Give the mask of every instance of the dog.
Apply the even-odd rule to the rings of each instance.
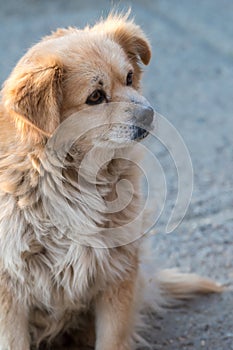
[[[143,220],[141,216],[142,198],[140,187],[140,169],[136,166],[141,152],[137,146],[153,127],[155,117],[151,104],[140,94],[141,64],[148,65],[151,58],[151,46],[143,31],[126,15],[113,14],[92,27],[59,29],[43,39],[29,50],[18,63],[4,84],[1,95],[0,118],[0,350],[28,350],[32,348],[44,348],[73,336],[78,346],[85,345],[93,346],[97,350],[133,350],[137,343],[137,326],[146,303],[156,311],[171,298],[182,299],[197,293],[221,292],[222,287],[210,280],[191,274],[184,274],[168,270],[158,272],[148,277],[143,271]],[[151,301],[146,300],[144,291],[151,288]],[[134,186],[130,191],[127,180]],[[121,182],[121,196],[117,196]]]

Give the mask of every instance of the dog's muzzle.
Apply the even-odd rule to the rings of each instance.
[[[115,143],[122,144],[129,143],[132,141],[139,141],[145,138],[153,128],[154,111],[147,100],[144,97],[140,96],[140,99],[136,100],[137,99],[131,100],[133,102],[123,102],[118,104],[114,104],[114,108],[116,105],[116,110],[114,109],[115,114],[117,109],[117,116],[121,117],[113,123],[110,132],[107,137],[107,138]],[[122,116],[127,117],[123,120]]]

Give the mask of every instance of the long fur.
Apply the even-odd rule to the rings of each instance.
[[[125,135],[125,145],[117,146],[108,139],[103,147],[100,143],[90,152],[94,135],[73,145],[64,162],[55,154],[48,153],[46,145],[60,123],[76,112],[81,112],[86,108],[85,101],[92,88],[86,85],[90,80],[90,74],[97,72],[104,81],[106,71],[111,83],[119,80],[120,71],[134,70],[133,87],[126,87],[122,81],[112,87],[111,102],[123,102],[132,106],[132,101],[137,101],[137,106],[146,103],[139,93],[141,70],[140,61],[148,65],[151,54],[149,42],[139,27],[125,17],[111,16],[107,20],[83,31],[73,28],[59,30],[33,47],[18,64],[3,87],[0,115],[0,335],[0,349],[29,350],[30,344],[38,347],[44,341],[48,342],[65,332],[73,332],[81,343],[94,344],[97,350],[128,350],[134,347],[135,333],[141,310],[148,304],[156,310],[173,298],[182,299],[197,293],[221,292],[221,287],[211,281],[192,275],[171,271],[163,271],[150,276],[144,273],[142,259],[143,255],[142,220],[130,225],[124,231],[121,227],[139,215],[141,208],[140,172],[136,164],[139,156],[137,146],[129,144],[129,137],[132,133],[132,127]],[[80,120],[80,128],[97,116],[108,124],[96,136],[112,135],[112,124],[120,116],[122,123],[134,116],[134,109],[114,106],[111,113],[113,120],[109,121],[109,107],[105,104],[98,109],[94,106],[87,110],[84,121]],[[134,185],[130,205],[116,213],[109,213],[106,203],[114,200],[117,195],[117,181],[128,180]],[[88,154],[88,161],[84,170],[81,166],[83,157]],[[104,163],[96,177],[94,171]],[[93,190],[98,186],[98,194]]]

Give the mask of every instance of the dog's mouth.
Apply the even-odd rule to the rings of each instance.
[[[149,131],[143,128],[136,126],[134,126],[134,132],[132,134],[131,139],[136,141],[140,141],[147,137],[149,135]]]
[[[108,140],[112,141],[112,142],[120,144],[130,143],[133,141],[140,141],[147,137],[149,135],[150,131],[140,126],[134,125],[135,124],[130,124],[126,123],[128,124],[118,124],[113,127],[109,135],[108,136]]]

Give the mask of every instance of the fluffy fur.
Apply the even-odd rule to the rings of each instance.
[[[143,230],[141,221],[132,222],[138,215],[141,209],[140,172],[136,165],[139,155],[134,141],[138,141],[152,123],[152,110],[148,103],[140,94],[141,63],[148,64],[151,57],[150,45],[142,30],[125,16],[112,16],[91,28],[80,30],[75,28],[59,29],[30,49],[17,65],[3,86],[0,113],[0,350],[29,350],[31,346],[38,347],[55,339],[64,333],[74,334],[78,343],[95,344],[95,350],[130,350],[135,347],[136,327],[145,298],[144,289],[148,288],[154,293],[146,300],[157,309],[171,297],[184,298],[198,292],[217,292],[222,289],[213,282],[193,275],[183,275],[177,272],[165,271],[149,278],[144,275],[141,266],[142,238],[138,239]],[[95,117],[103,124],[75,142],[62,163],[57,153],[49,153],[47,145],[56,128],[76,112],[80,134],[85,125],[91,125]],[[117,183],[121,180],[129,180],[133,185],[132,197],[129,204],[118,212],[110,213],[106,204],[117,199]],[[82,160],[88,154],[87,167],[81,168]],[[128,123],[123,131],[116,123]],[[135,126],[135,120],[141,123],[141,127]],[[61,148],[66,139],[60,138]],[[99,92],[93,96],[93,91]]]

